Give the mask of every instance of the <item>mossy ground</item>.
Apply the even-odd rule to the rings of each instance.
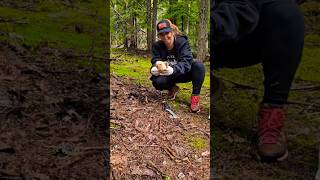
[[[58,48],[65,48],[72,49],[79,53],[88,53],[93,44],[94,46],[92,53],[95,55],[103,55],[106,51],[105,47],[106,35],[106,22],[105,18],[107,15],[107,8],[104,0],[98,0],[93,3],[88,3],[75,1],[72,6],[68,6],[59,1],[41,1],[33,3],[29,8],[22,8],[0,7],[0,18],[9,21],[5,23],[0,23],[0,40],[5,40],[13,44],[26,44],[35,47],[46,43],[49,47]],[[80,33],[75,30],[76,26],[80,27]]]

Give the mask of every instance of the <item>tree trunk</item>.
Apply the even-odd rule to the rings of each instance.
[[[137,19],[135,14],[134,13],[130,19],[131,19],[131,29],[130,27],[131,31],[130,44],[129,48],[132,49],[137,49],[137,31],[136,27],[137,28],[136,26],[137,22],[136,24]]]
[[[157,15],[158,0],[153,0],[153,7],[152,22],[152,43],[156,41],[156,31]]]
[[[152,21],[151,16],[151,0],[147,0],[147,7],[146,11],[147,10],[146,14],[147,14],[146,20],[147,30],[147,51],[150,51],[152,47],[152,24],[151,19]]]
[[[188,14],[186,28],[186,33],[188,36],[190,29],[190,1],[188,4]]]
[[[128,34],[130,27],[126,26],[125,27],[124,31],[125,35],[124,44],[124,48],[127,50],[129,47],[129,36],[128,38],[129,32]],[[124,12],[126,12],[128,7],[128,6],[126,3],[124,6]],[[127,21],[130,21],[127,19],[125,20],[127,24]]]
[[[207,51],[208,32],[207,23],[208,25],[208,14],[209,0],[201,0],[200,2],[200,6],[199,11],[200,9],[199,24],[198,28],[197,47],[197,59],[202,62],[205,60]]]
[[[172,10],[173,4],[174,6],[177,2],[177,0],[169,0],[169,13],[172,14],[173,8]],[[177,25],[177,18],[175,17],[171,17],[170,20],[173,24]]]
[[[181,16],[181,32],[184,32],[184,16]]]

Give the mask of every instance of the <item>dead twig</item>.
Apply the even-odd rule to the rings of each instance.
[[[108,147],[106,146],[95,146],[91,147],[83,147],[79,149],[85,151],[96,150],[100,150],[98,151],[103,150],[108,150]]]
[[[320,88],[320,86],[318,85],[309,85],[311,86],[297,87],[292,87],[291,90],[300,91],[307,90],[311,91],[315,90],[319,90]]]
[[[254,90],[259,89],[257,88],[249,85],[238,83],[239,82],[235,82],[231,80],[223,78],[223,80],[230,83],[234,85],[235,88],[243,89]]]
[[[10,176],[10,178],[22,178],[20,176],[13,172],[12,171],[0,169],[0,175],[6,176]]]
[[[7,23],[22,24],[28,24],[29,22],[24,21],[20,21],[24,19],[10,19],[0,18],[0,23]]]
[[[310,110],[312,106],[313,107],[317,110],[319,110],[320,106],[320,105],[318,105],[315,103],[306,103],[302,102],[288,101],[287,104],[298,105],[302,106],[306,106],[310,107]]]
[[[148,160],[146,167],[150,169],[156,173],[157,174],[162,176],[166,176],[165,175],[153,162],[149,161]]]
[[[175,161],[176,159],[176,153],[166,145],[165,144],[161,144],[161,148],[165,151],[170,158],[171,160]]]

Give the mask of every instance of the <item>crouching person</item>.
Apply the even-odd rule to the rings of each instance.
[[[151,78],[153,86],[158,90],[168,90],[168,99],[173,100],[176,96],[180,89],[176,84],[179,83],[183,83],[192,82],[193,88],[191,98],[191,103],[190,108],[191,112],[200,112],[200,93],[202,85],[204,81],[205,73],[205,69],[204,64],[193,59],[192,53],[189,44],[187,36],[181,34],[178,28],[167,19],[161,21],[157,24],[157,28],[158,36],[160,40],[154,43],[152,49],[152,61],[151,59],[152,66],[150,71],[152,75]]]

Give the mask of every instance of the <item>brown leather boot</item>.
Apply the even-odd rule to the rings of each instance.
[[[168,98],[170,100],[174,100],[176,96],[180,89],[179,87],[175,85],[175,86],[172,87],[171,90],[168,91],[167,99]]]
[[[266,162],[279,161],[286,159],[288,155],[287,145],[286,138],[284,132],[282,132],[282,128],[286,117],[284,116],[286,115],[283,106],[275,106],[264,104],[260,106],[258,118],[258,136],[259,136],[257,148],[259,157],[260,156],[261,160]]]

